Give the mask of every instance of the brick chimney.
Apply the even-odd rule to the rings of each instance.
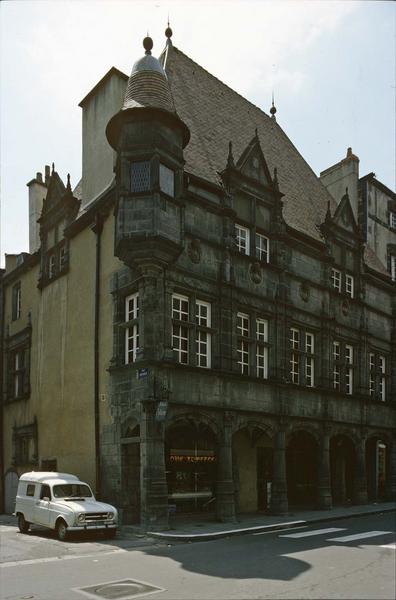
[[[31,254],[37,251],[40,247],[39,226],[37,222],[41,214],[44,199],[47,192],[47,186],[49,179],[50,167],[46,165],[45,168],[45,183],[41,172],[37,172],[36,177],[27,183],[29,190],[29,253]]]

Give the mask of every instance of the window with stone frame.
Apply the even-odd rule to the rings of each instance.
[[[30,394],[30,336],[31,330],[30,327],[23,330],[14,336],[5,339],[6,357],[6,397],[8,401],[24,399],[28,398]]]
[[[236,245],[238,250],[241,254],[250,255],[250,230],[246,227],[236,223],[235,228]]]
[[[237,328],[237,354],[239,371],[244,375],[250,375],[264,379],[268,378],[269,343],[268,334],[268,320],[261,317],[253,316],[243,312],[238,312],[236,324]]]
[[[302,385],[309,387],[314,387],[315,383],[315,337],[313,333],[302,330],[300,328],[290,327],[289,343],[290,355],[289,361],[290,369],[290,381],[295,384]]]
[[[130,187],[131,191],[135,193],[149,191],[151,187],[150,174],[150,161],[137,161],[131,163],[130,172]]]
[[[268,377],[268,358],[269,354],[268,337],[268,322],[266,319],[258,318],[256,320],[256,376],[260,378],[267,379]]]
[[[331,277],[332,285],[333,289],[340,293],[344,293],[352,299],[354,298],[355,293],[354,276],[349,273],[343,272],[336,268],[332,268]]]
[[[259,260],[268,263],[270,254],[270,243],[269,238],[262,234],[256,233],[255,237],[256,245],[256,255]]]
[[[343,341],[339,340],[333,340],[332,347],[332,374],[333,390],[344,393],[352,396],[354,387],[354,373],[355,357],[354,346]]]
[[[211,328],[211,307],[210,303],[200,300],[196,300],[196,354],[197,366],[205,368],[210,368],[211,364],[211,333],[209,329]]]
[[[21,291],[21,283],[20,281],[16,283],[15,283],[12,288],[12,300],[11,298],[12,306],[12,320],[14,321],[19,319],[21,315],[21,298],[22,300]]]
[[[191,364],[203,368],[211,368],[212,323],[212,308],[209,302],[199,299],[192,300],[187,296],[176,294],[172,294],[172,345],[174,356],[177,362],[181,364]],[[193,314],[190,315],[190,309]]]
[[[125,364],[127,364],[135,362],[137,357],[137,352],[139,349],[139,296],[138,292],[130,295],[125,298],[124,312],[125,328]]]
[[[385,355],[374,352],[369,352],[369,391],[370,395],[373,399],[377,399],[381,401],[385,401],[387,392],[387,359]]]
[[[172,169],[161,163],[160,162],[159,171],[159,176],[160,190],[169,196],[174,198],[175,192],[175,173]]]

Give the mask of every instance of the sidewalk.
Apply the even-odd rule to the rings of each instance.
[[[236,523],[220,523],[215,521],[214,516],[207,515],[205,519],[199,515],[192,515],[188,517],[178,516],[170,518],[170,530],[163,532],[151,532],[147,535],[153,538],[172,541],[200,541],[216,539],[249,533],[272,531],[323,522],[395,511],[396,505],[393,501],[346,507],[337,507],[330,510],[320,510],[294,511],[285,516],[258,515],[240,514]]]

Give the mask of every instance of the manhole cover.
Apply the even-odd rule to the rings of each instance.
[[[83,588],[77,590],[93,598],[105,600],[127,600],[141,596],[163,591],[163,589],[140,581],[129,579],[103,583]]]

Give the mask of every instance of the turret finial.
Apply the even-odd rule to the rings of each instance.
[[[54,162],[52,162],[52,170],[51,175],[54,174],[55,168]]]
[[[68,173],[67,176],[67,190],[70,191],[71,191],[70,173]]]
[[[274,92],[272,92],[272,105],[270,109],[271,117],[273,119],[276,121],[276,117],[275,115],[277,111],[277,110],[274,104]]]
[[[147,55],[151,55],[151,51],[153,47],[153,41],[151,37],[147,34],[143,41],[143,46],[145,49],[145,54]]]
[[[173,34],[173,32],[171,28],[170,27],[169,19],[169,15],[168,13],[168,18],[167,27],[165,31],[165,35],[167,39],[166,45],[168,46],[172,46],[172,42],[171,38]]]

